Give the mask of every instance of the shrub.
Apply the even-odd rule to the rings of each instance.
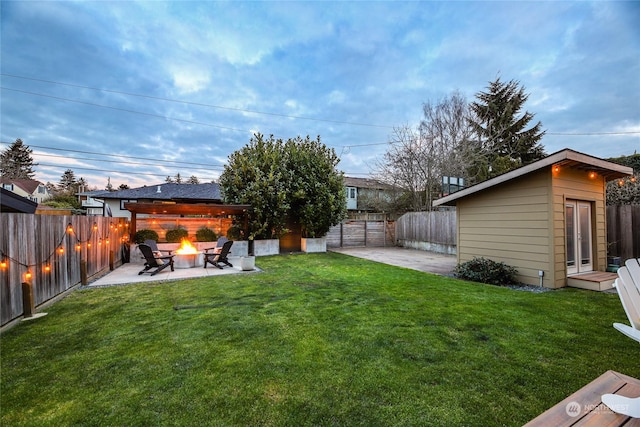
[[[483,258],[475,257],[470,261],[457,265],[454,272],[456,277],[467,280],[496,285],[505,285],[514,284],[517,271],[515,268],[509,266],[502,262],[498,262]]]
[[[237,224],[233,224],[227,231],[226,237],[230,240],[238,241],[243,240],[243,231],[241,227]]]
[[[201,242],[210,242],[215,241],[217,240],[217,236],[214,230],[211,229],[204,226],[203,226],[196,231],[196,241]]]
[[[145,240],[155,240],[156,242],[160,239],[156,231],[149,229],[141,229],[136,232],[134,236],[134,242],[137,244],[144,243]]]
[[[166,232],[166,238],[167,242],[172,243],[177,243],[181,242],[182,239],[186,239],[188,236],[188,232],[186,229],[182,228],[173,228],[175,229],[171,229]]]

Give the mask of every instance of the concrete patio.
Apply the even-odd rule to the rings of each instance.
[[[426,251],[396,247],[352,247],[350,248],[334,248],[328,249],[331,251],[383,263],[441,275],[451,275],[456,265],[456,257]],[[142,260],[132,255],[131,263],[124,264],[105,275],[89,283],[88,287],[112,286],[131,283],[168,281],[200,277],[234,274],[244,274],[262,271],[257,267],[252,271],[243,271],[239,268],[240,262],[240,257],[229,257],[230,262],[235,266],[221,269],[210,266],[206,268],[201,267],[178,269],[172,272],[167,268],[153,276],[149,274],[137,275],[143,268]],[[255,264],[260,264],[258,256]]]
[[[229,260],[235,267],[226,267],[222,269],[217,268],[210,265],[205,268],[201,267],[187,268],[176,268],[173,272],[168,267],[153,276],[147,274],[137,275],[144,267],[143,263],[132,257],[132,262],[124,264],[103,276],[87,284],[89,288],[97,287],[110,286],[134,283],[149,282],[159,282],[201,277],[227,275],[232,274],[245,274],[260,271],[257,267],[252,271],[243,271],[239,268],[240,262],[239,257],[229,257]]]

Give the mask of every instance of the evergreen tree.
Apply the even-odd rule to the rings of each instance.
[[[200,183],[198,178],[197,177],[192,175],[187,181],[187,184],[198,184]]]
[[[541,131],[541,122],[536,123],[533,127],[527,128],[535,115],[527,111],[521,112],[524,104],[529,96],[517,80],[512,80],[506,83],[497,78],[494,82],[490,82],[486,92],[480,92],[476,95],[477,101],[470,104],[474,117],[469,121],[478,138],[476,151],[484,154],[484,158],[480,160],[478,164],[473,165],[474,169],[485,169],[487,179],[497,175],[538,160],[545,156],[544,147],[539,143],[546,131]],[[477,170],[473,173],[482,175],[481,171]]]
[[[59,183],[58,188],[61,193],[70,194],[74,193],[77,188],[78,182],[73,171],[71,169],[67,169],[63,174]]]
[[[10,147],[3,151],[0,157],[0,174],[3,178],[10,179],[33,179],[35,175],[33,168],[39,164],[34,163],[31,155],[33,151],[26,145],[24,145],[22,139],[17,139]]]

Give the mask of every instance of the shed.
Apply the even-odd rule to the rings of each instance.
[[[612,280],[594,272],[606,272],[607,262],[606,209],[606,182],[633,174],[632,168],[620,165],[565,148],[538,161],[480,183],[434,201],[433,206],[457,206],[457,262],[462,263],[477,257],[483,257],[515,267],[518,271],[518,280],[525,284],[557,288],[576,284],[581,280],[587,280],[589,284],[581,287],[600,290],[611,286]]]

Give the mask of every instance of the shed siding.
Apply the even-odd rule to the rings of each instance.
[[[566,286],[566,256],[565,233],[565,216],[564,212],[566,200],[577,200],[591,202],[593,226],[592,228],[593,270],[603,270],[606,266],[606,245],[605,190],[606,184],[604,178],[598,175],[592,179],[588,177],[589,170],[562,168],[554,174],[552,189],[554,204],[553,216],[554,246],[554,266],[556,273],[555,287]]]
[[[518,269],[518,280],[524,284],[539,285],[538,270],[545,271],[545,286],[553,286],[546,282],[553,280],[551,273],[551,258],[549,230],[551,223],[551,212],[549,192],[550,184],[550,174],[548,168],[505,183],[496,191],[486,191],[458,200],[458,248],[459,262],[466,262],[475,257],[483,257],[503,262]]]

